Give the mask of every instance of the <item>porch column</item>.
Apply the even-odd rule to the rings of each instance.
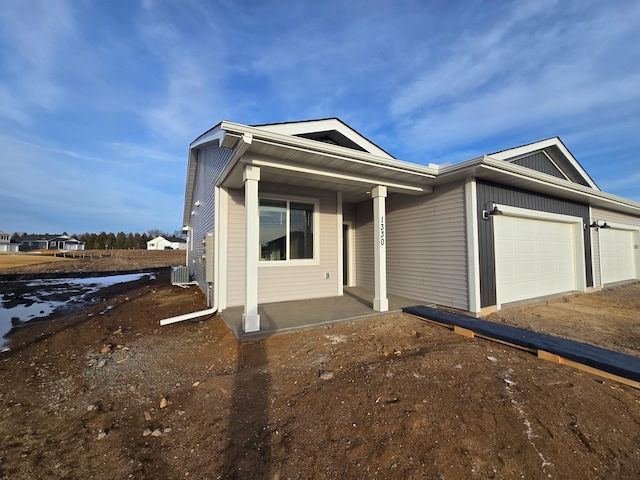
[[[375,286],[375,294],[373,302],[373,309],[380,312],[388,311],[388,304],[386,280],[386,243],[385,220],[385,205],[387,193],[387,186],[376,186],[371,193],[373,201],[374,231],[374,264]]]
[[[258,288],[259,236],[259,209],[258,186],[260,178],[260,168],[252,165],[245,165],[243,177],[245,190],[245,230],[246,234],[245,247],[245,299],[244,312],[242,318],[242,325],[244,333],[256,332],[260,330],[260,317],[258,313]]]

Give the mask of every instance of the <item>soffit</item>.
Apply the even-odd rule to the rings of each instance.
[[[424,172],[424,167],[420,166],[416,169],[412,169],[410,164],[387,164],[376,162],[374,158],[361,159],[335,153],[309,149],[304,146],[285,145],[254,137],[250,147],[222,181],[221,185],[230,188],[242,188],[244,165],[248,163],[259,166],[261,170],[261,181],[318,189],[341,191],[345,202],[363,201],[370,197],[370,190],[377,185],[386,185],[389,191],[419,195],[432,191],[430,184],[435,175]]]

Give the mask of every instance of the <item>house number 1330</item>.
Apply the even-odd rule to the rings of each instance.
[[[383,245],[385,244],[385,231],[384,220],[384,216],[381,216],[380,219],[380,244]]]

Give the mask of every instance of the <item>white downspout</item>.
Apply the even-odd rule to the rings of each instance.
[[[212,308],[195,312],[180,315],[164,319],[160,321],[160,325],[162,326],[183,321],[208,315],[216,313],[218,308],[215,303]]]
[[[218,309],[218,295],[214,295],[214,304],[211,308],[203,310],[167,318],[160,320],[160,325],[163,326],[212,314],[216,313]],[[252,142],[253,137],[248,134],[244,134],[232,157],[227,168],[227,170],[231,168],[246,151],[248,149]],[[217,249],[215,249],[213,254],[218,255]],[[189,247],[187,250],[187,259],[188,257]],[[216,222],[218,219],[218,215],[216,215]]]

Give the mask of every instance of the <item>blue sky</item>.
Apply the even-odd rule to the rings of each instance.
[[[0,9],[0,231],[39,233],[164,230],[170,233],[181,228],[188,145],[197,136],[224,118],[247,125],[337,116],[397,158],[421,164],[459,161],[558,135],[602,190],[640,202],[640,2],[634,1],[426,1],[308,1],[4,0]]]

